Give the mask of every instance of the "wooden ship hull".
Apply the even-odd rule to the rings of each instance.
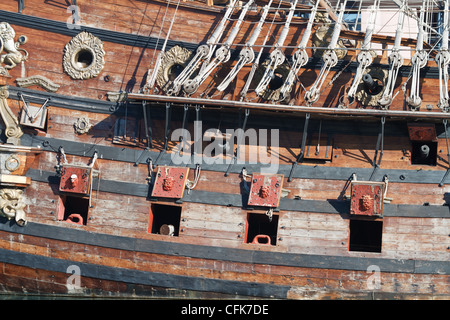
[[[265,1],[213,3],[197,1],[71,1],[4,1],[0,4],[1,72],[0,102],[2,123],[0,198],[0,293],[103,297],[334,299],[449,299],[449,170],[448,111],[443,88],[445,69],[435,61],[445,50],[415,36],[373,34],[369,44],[380,44],[370,63],[361,69],[366,30],[356,31],[338,19],[341,11],[323,1]],[[410,54],[397,68],[390,53],[393,46]],[[255,57],[236,69],[243,49],[250,49]],[[307,60],[294,71],[296,50],[305,51]],[[426,64],[418,68],[414,52],[427,51]],[[410,103],[414,97],[412,80],[418,78],[420,103]],[[387,104],[378,104],[390,80],[393,84]],[[197,66],[190,65],[201,47],[211,54],[199,58]],[[392,5],[397,11],[400,1],[383,1],[377,5]],[[419,6],[410,5],[411,16],[419,17]],[[177,82],[185,70],[191,70],[183,82]],[[436,14],[444,17],[446,0]],[[312,36],[304,37],[310,21]],[[277,51],[283,61],[274,62]],[[229,79],[231,70],[240,71]]]

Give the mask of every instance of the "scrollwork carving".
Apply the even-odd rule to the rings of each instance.
[[[21,127],[20,127],[18,119],[8,106],[7,99],[9,95],[8,89],[7,85],[0,88],[0,115],[6,127],[5,132],[7,139],[7,143],[10,143],[14,145],[20,145],[20,138],[23,134]]]
[[[39,75],[34,75],[36,76],[32,76],[24,78],[18,78],[17,77],[16,82],[19,87],[23,87],[25,88],[33,85],[37,85],[45,89],[46,91],[51,92],[56,92],[59,88],[60,86],[54,83],[50,80],[43,76]]]
[[[5,217],[9,220],[14,218],[18,225],[23,226],[26,224],[25,213],[24,209],[26,205],[23,201],[23,190],[20,189],[4,188],[0,190],[0,215]]]

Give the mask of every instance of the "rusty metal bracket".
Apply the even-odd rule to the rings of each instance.
[[[375,216],[382,216],[383,212],[383,206],[384,192],[385,182],[353,181],[351,183],[351,193],[350,210],[350,214],[354,215]]]
[[[151,196],[157,198],[159,197],[180,199],[183,197],[189,172],[189,168],[178,167],[160,166],[157,171],[155,179]]]
[[[248,205],[252,206],[256,206],[269,207],[274,208],[279,206],[280,199],[284,176],[280,174],[269,175],[259,174],[253,174],[251,179],[251,183],[248,201]]]

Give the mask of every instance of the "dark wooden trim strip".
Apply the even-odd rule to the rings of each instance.
[[[68,29],[66,23],[58,21],[1,10],[0,11],[0,20],[5,21],[11,24],[44,31],[61,34],[73,37],[82,31],[88,31],[104,41],[125,45],[153,49],[156,47],[159,51],[162,47],[163,43],[156,38],[101,29],[81,25],[81,29]],[[194,52],[201,43],[192,43],[181,41],[168,40],[166,48],[168,50],[174,46],[178,45],[186,48]],[[357,62],[352,62],[347,66],[348,60],[339,60],[336,66],[331,69],[334,71],[341,70],[345,67],[344,72],[355,72],[357,66]],[[439,75],[438,67],[426,67],[421,70],[421,78],[429,78],[438,79]],[[322,62],[322,58],[310,58],[304,68],[321,68]],[[412,66],[402,66],[399,71],[399,76],[404,77],[408,77]],[[240,50],[232,49],[232,59],[235,59]],[[387,68],[389,66],[373,65],[379,67]],[[268,55],[264,54],[262,60]],[[291,59],[288,55],[286,59]]]
[[[55,33],[73,37],[82,31],[86,31],[93,34],[98,37],[103,41],[115,43],[123,45],[146,48],[155,48],[158,38],[120,32],[80,25],[80,29],[71,29],[67,27],[67,23],[18,13],[0,10],[0,20],[7,22],[13,25],[18,25],[23,27]],[[199,44],[169,40],[168,39],[167,46],[168,49],[176,45],[180,45],[190,50],[195,50]],[[159,50],[163,47],[163,42],[159,41],[157,49]]]
[[[326,201],[316,200],[292,199],[282,198],[278,209],[285,211],[310,212],[349,215],[349,201],[331,200]],[[247,208],[247,194],[233,194],[195,190],[191,190],[190,194],[186,191],[181,201],[214,205]],[[384,204],[383,216],[388,217],[410,217],[433,218],[447,218],[449,215],[449,206],[430,205],[426,206],[416,205],[398,205]],[[151,185],[101,179],[100,185],[98,179],[94,179],[93,184],[93,189],[106,192],[129,195],[147,198],[150,196]],[[55,174],[57,173],[33,169],[29,169],[26,175],[34,181],[46,182],[53,184],[59,184],[59,177]]]
[[[171,153],[166,153],[161,155],[157,152],[147,150],[98,145],[47,137],[43,137],[24,134],[21,138],[21,144],[27,146],[40,147],[45,151],[55,152],[63,145],[66,154],[89,157],[92,157],[95,151],[98,151],[99,158],[103,159],[135,163],[146,164],[147,157],[154,160],[158,159],[158,163],[152,163],[155,165],[167,165],[176,166],[171,160]],[[373,168],[356,168],[315,166],[300,165],[292,177],[305,179],[348,180],[354,172],[359,180],[369,179],[373,171]],[[446,171],[433,171],[409,169],[409,170],[379,168],[373,176],[372,181],[382,181],[384,174],[388,176],[390,182],[403,183],[417,183],[434,184],[438,185]],[[232,165],[231,173],[240,173],[243,167],[247,168],[247,173],[258,172],[267,165],[261,164],[255,164],[244,163]],[[202,170],[221,172],[226,172],[229,164],[202,164]],[[288,176],[292,165],[279,165],[278,173]],[[195,165],[192,161],[192,164],[182,165],[195,169]]]
[[[42,103],[42,99],[52,98],[46,105],[75,110],[105,114],[111,114],[117,112],[119,108],[119,103],[108,101],[104,101],[72,96],[74,97],[49,92],[45,92],[26,88],[8,86],[9,98],[15,100],[19,100],[19,93],[26,95],[27,101]]]
[[[430,261],[406,259],[371,258],[303,254],[253,250],[208,246],[134,238],[104,234],[89,232],[84,230],[30,222],[23,228],[11,221],[8,221],[4,218],[0,218],[0,230],[3,231],[40,237],[110,248],[151,253],[190,257],[195,258],[238,262],[254,264],[265,264],[309,268],[332,269],[366,271],[369,266],[376,265],[380,267],[381,272],[393,272],[427,274],[450,274],[450,261]]]
[[[113,267],[84,263],[76,261],[65,260],[8,250],[4,249],[0,249],[0,261],[6,263],[38,269],[58,272],[67,273],[67,268],[71,265],[75,265],[79,267],[81,272],[81,278],[85,277],[129,283],[181,289],[206,292],[214,292],[244,296],[252,296],[283,299],[287,298],[287,293],[290,288],[289,286],[275,285],[259,283],[203,278],[177,275],[166,273],[160,273]],[[68,273],[68,277],[72,274]]]

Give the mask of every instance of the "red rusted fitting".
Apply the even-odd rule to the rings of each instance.
[[[361,208],[364,212],[365,211],[369,210],[373,208],[373,199],[369,196],[371,195],[363,195],[361,199]]]
[[[72,174],[70,177],[70,184],[72,189],[76,188],[78,184],[78,176],[76,174]]]
[[[261,198],[266,198],[268,197],[270,193],[270,189],[269,185],[263,185],[262,187],[261,185],[260,191],[259,193]]]
[[[174,178],[170,176],[167,176],[167,177],[163,179],[163,183],[162,187],[164,191],[171,191],[173,187],[174,183]]]
[[[256,236],[255,236],[252,242],[252,244],[264,244],[271,245],[271,240],[269,236],[267,235],[258,235]],[[262,243],[261,241],[262,239]]]
[[[82,225],[83,225],[83,217],[79,214],[70,214],[66,220],[64,221],[71,223]]]

